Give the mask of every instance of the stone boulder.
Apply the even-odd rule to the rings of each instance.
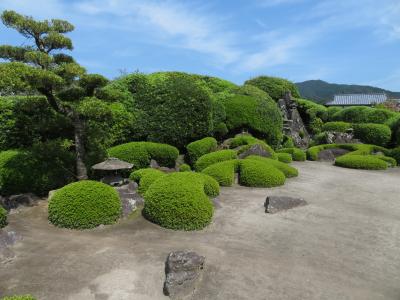
[[[164,293],[172,299],[181,299],[179,300],[187,299],[192,296],[198,283],[201,279],[205,261],[205,257],[201,256],[194,252],[186,250],[182,251],[178,251],[172,252],[168,255],[166,263],[166,279],[164,285]]]
[[[33,206],[37,205],[37,204],[40,199],[40,198],[30,193],[26,193],[28,194],[23,194],[13,195],[6,197],[1,197],[0,195],[0,205],[4,207],[7,210],[15,209],[19,207],[20,206]]]
[[[318,153],[318,160],[321,161],[333,161],[338,157],[346,154],[350,152],[349,150],[337,148],[333,148],[335,149],[329,149],[323,150]]]
[[[326,144],[336,144],[359,143],[359,140],[354,138],[354,134],[352,130],[347,131],[349,132],[332,132],[330,131],[326,133]]]
[[[261,145],[257,144],[254,144],[248,149],[239,155],[239,159],[243,159],[251,155],[255,155],[265,157],[271,157],[271,153],[270,153],[264,149]]]
[[[307,203],[304,199],[284,196],[268,196],[266,199],[264,206],[265,206],[265,212],[273,214],[283,210],[287,210],[295,207],[302,206],[306,205]]]

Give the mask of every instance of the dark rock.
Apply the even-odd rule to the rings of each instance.
[[[40,198],[30,193],[25,194],[13,195],[12,195],[8,197],[0,197],[0,205],[4,207],[6,210],[15,209],[19,207],[20,206],[33,206],[37,205],[37,204],[40,199]]]
[[[287,210],[298,206],[303,206],[307,204],[307,203],[304,199],[284,196],[268,196],[266,199],[264,206],[265,206],[265,212],[268,213],[276,213],[283,210]]]
[[[194,252],[185,250],[186,251],[178,251],[172,252],[168,255],[166,263],[166,278],[164,286],[164,293],[174,299],[186,299],[194,293],[197,284],[201,279],[205,261],[205,257],[201,256]]]
[[[334,161],[336,157],[337,157],[341,156],[350,152],[349,150],[337,148],[333,148],[335,149],[328,149],[320,151],[318,155],[318,160],[321,161]]]
[[[256,155],[266,157],[271,157],[271,153],[270,153],[264,149],[261,145],[257,144],[255,144],[250,147],[250,148],[239,155],[239,158],[242,159],[246,158],[248,156],[252,155]]]

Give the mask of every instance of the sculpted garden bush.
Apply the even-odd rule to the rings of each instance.
[[[78,229],[88,229],[96,227],[100,225],[107,225],[115,223],[121,215],[121,204],[119,196],[116,190],[112,187],[99,182],[86,180],[72,183],[56,191],[49,201],[48,214],[49,221],[56,226],[65,228]]]

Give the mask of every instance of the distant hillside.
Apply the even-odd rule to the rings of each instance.
[[[302,97],[308,99],[313,100],[319,103],[325,103],[332,100],[335,94],[363,93],[381,93],[383,92],[387,94],[389,98],[400,98],[400,92],[394,92],[385,90],[380,88],[369,86],[354,85],[338,84],[333,84],[320,80],[311,80],[298,83],[296,83]]]

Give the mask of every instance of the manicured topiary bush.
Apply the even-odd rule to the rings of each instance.
[[[30,295],[20,295],[18,296],[7,296],[0,299],[2,300],[37,300],[37,299]]]
[[[337,121],[335,122],[328,122],[323,125],[322,128],[323,131],[344,132],[345,132],[351,128],[352,126],[351,124],[346,122],[341,121]]]
[[[200,173],[195,174],[198,175],[199,175],[203,181],[204,185],[204,191],[206,195],[212,198],[216,197],[219,195],[220,191],[220,186],[218,182],[212,177],[206,174]]]
[[[213,214],[213,206],[205,191],[205,184],[204,177],[199,174],[191,172],[179,172],[170,174],[152,184],[144,196],[145,202],[143,212],[144,216],[149,220],[163,227],[176,230],[201,230],[211,222]]]
[[[217,148],[217,141],[212,137],[207,137],[200,140],[195,141],[191,143],[186,146],[190,162],[193,164],[197,161],[197,159],[205,154],[215,151]]]
[[[306,153],[302,149],[296,148],[283,148],[276,151],[279,153],[289,153],[292,155],[292,159],[295,161],[305,161],[306,159]]]
[[[195,167],[196,171],[200,171],[199,172],[203,170],[207,167],[215,163],[219,162],[233,159],[237,158],[237,154],[236,151],[232,150],[221,150],[215,152],[209,153],[202,156],[196,161]]]
[[[275,102],[266,94],[264,99],[262,99],[257,96],[252,96],[240,94],[236,94],[225,97],[221,100],[224,105],[226,113],[226,123],[227,127],[230,132],[238,132],[245,129],[257,136],[266,140],[270,144],[275,146],[279,144],[282,138],[282,128],[283,126],[281,113]]]
[[[139,186],[138,190],[139,194],[144,195],[150,186],[157,180],[164,177],[165,175],[165,173],[159,170],[153,169],[155,171],[149,172],[145,172],[142,176],[140,180]]]
[[[190,165],[186,164],[183,164],[179,166],[179,170],[180,172],[184,172],[191,171],[191,169]]]
[[[390,142],[391,138],[391,131],[389,127],[383,124],[377,124],[370,123],[366,124],[354,124],[354,133],[356,138],[360,139],[363,143],[372,144],[385,147]]]
[[[344,155],[342,156],[337,158],[334,165],[347,168],[359,169],[376,170],[383,170],[388,168],[388,163],[381,159],[373,155]]]
[[[265,76],[260,76],[249,80],[244,83],[246,84],[253,85],[264,91],[270,95],[275,101],[283,97],[283,96],[286,91],[290,91],[293,97],[300,98],[300,95],[297,88],[295,84],[287,80],[281,78]]]
[[[209,166],[202,171],[202,173],[206,174],[212,177],[222,186],[232,186],[234,182],[234,175],[238,170],[238,168],[240,161],[235,159],[236,160],[230,160],[216,163]]]
[[[166,144],[162,144],[149,142],[132,142],[130,143],[122,144],[108,149],[107,152],[110,157],[115,157],[122,160],[132,163],[134,165],[133,169],[139,169],[148,167],[151,159],[155,160],[162,166],[171,167],[175,167],[175,162],[179,154],[178,149],[172,146]]]
[[[298,170],[295,168],[285,163],[272,159],[253,155],[246,158],[247,159],[256,160],[273,166],[282,172],[283,172],[286,178],[289,178],[298,176]]]
[[[1,205],[0,207],[0,228],[1,228],[5,227],[8,223],[7,222],[7,212]]]
[[[106,225],[115,223],[119,217],[121,212],[121,204],[119,196],[115,189],[105,184],[94,181],[85,180],[70,184],[56,191],[49,201],[48,216],[50,222],[59,227],[75,229],[87,229],[96,227],[102,224]]]
[[[292,155],[288,153],[283,153],[283,152],[281,153],[276,153],[276,155],[278,159],[278,161],[285,163],[291,163],[292,161]]]
[[[332,116],[333,121],[342,121],[352,123],[366,123],[367,117],[367,112],[369,109],[368,107],[360,106],[354,106],[356,107],[351,107],[345,108],[341,110],[336,113]]]
[[[249,159],[243,159],[240,164],[240,177],[239,175],[240,184],[245,186],[252,187],[274,187],[279,186],[284,184],[286,179],[285,175],[279,170],[273,166],[267,163],[260,161]]]
[[[375,157],[380,159],[388,163],[389,165],[389,167],[395,167],[397,166],[397,162],[396,159],[392,158],[392,157],[379,154],[373,156],[375,156]]]

